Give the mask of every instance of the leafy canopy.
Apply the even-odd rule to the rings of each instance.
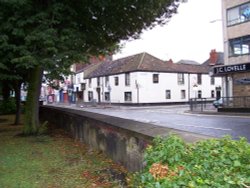
[[[8,68],[17,72],[25,70],[32,70],[35,66],[40,65],[45,70],[56,75],[58,75],[67,70],[70,65],[79,59],[84,60],[90,55],[102,54],[106,54],[115,50],[117,43],[121,40],[125,40],[131,38],[138,38],[142,30],[159,24],[163,24],[176,12],[178,5],[178,0],[139,0],[135,1],[129,0],[118,0],[114,1],[108,0],[59,0],[0,0],[0,73]]]
[[[45,70],[51,79],[58,77],[69,70],[70,65],[80,60],[85,60],[92,55],[106,54],[115,50],[119,41],[131,38],[137,38],[143,29],[149,28],[157,24],[162,24],[176,12],[179,0],[86,0],[0,0],[0,75],[6,68],[11,75],[28,76],[28,93],[26,105],[26,117],[24,130],[25,134],[35,134],[39,125],[38,102],[43,71]]]

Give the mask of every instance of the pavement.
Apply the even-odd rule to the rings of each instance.
[[[176,107],[176,105],[163,105],[157,106],[159,105],[155,105],[149,106],[151,105],[143,106],[130,106],[120,105],[102,104],[94,104],[96,105],[88,104],[69,104],[61,103],[58,103],[54,104],[48,104],[48,105],[65,107],[80,108],[84,108],[103,109],[115,109],[119,110],[120,109],[127,110],[132,109],[130,110],[143,109],[158,109]],[[194,114],[207,115],[213,115],[240,116],[249,117],[250,119],[250,113],[248,112],[243,113],[241,112],[218,112],[216,108],[212,107],[206,109],[193,111],[189,110],[185,110],[184,113]],[[186,107],[189,105],[177,105],[180,107]]]
[[[246,112],[248,113],[231,112],[221,112],[213,111],[209,111],[203,110],[205,111],[185,111],[185,113],[196,114],[212,115],[219,115],[234,116],[242,116],[249,117],[250,119],[250,113]]]

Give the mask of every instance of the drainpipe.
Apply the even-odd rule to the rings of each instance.
[[[188,101],[190,101],[190,74],[188,74]]]
[[[137,81],[136,79],[135,84],[137,91],[137,102],[139,105],[139,85]]]
[[[225,92],[226,97],[229,97],[229,78],[227,74],[225,77],[225,86],[226,94]]]

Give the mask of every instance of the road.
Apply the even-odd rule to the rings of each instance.
[[[246,137],[250,143],[250,116],[246,116],[222,115],[216,115],[194,114],[186,113],[188,106],[162,106],[160,107],[133,107],[99,108],[80,108],[83,110],[97,113],[104,114],[111,116],[119,117],[127,119],[131,119],[137,121],[149,123],[156,125],[187,131],[215,137],[221,137],[227,135],[231,135],[233,139],[237,139],[240,137]]]

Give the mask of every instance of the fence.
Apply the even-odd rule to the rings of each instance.
[[[213,100],[214,102],[215,98],[191,98],[190,101],[190,110],[193,111],[213,111],[217,109],[213,106]]]
[[[243,109],[250,108],[250,96],[237,96],[235,97],[220,97],[222,98],[217,101],[218,108],[233,109],[233,108],[237,109],[241,108]],[[190,110],[193,111],[215,111],[216,109],[213,103],[215,100],[215,98],[193,98],[191,99],[190,100]]]
[[[250,108],[250,96],[241,96],[239,97],[222,97],[222,103],[221,107],[226,108]]]

